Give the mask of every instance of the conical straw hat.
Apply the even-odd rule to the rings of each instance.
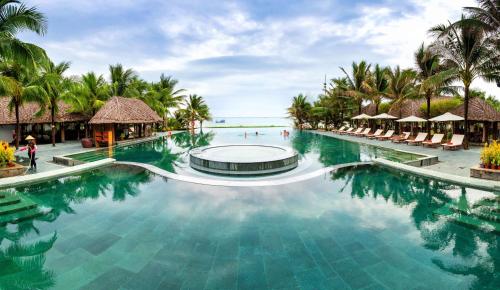
[[[26,141],[31,140],[35,140],[35,138],[30,135],[28,135],[25,139]]]

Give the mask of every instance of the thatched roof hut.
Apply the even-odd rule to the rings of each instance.
[[[22,105],[19,110],[20,120],[20,124],[38,124],[51,123],[51,117],[50,110],[47,109],[42,115],[38,116],[36,115],[40,110],[40,105],[35,102],[27,102]],[[56,114],[55,119],[56,123],[67,122],[75,122],[86,121],[90,119],[89,117],[83,114],[71,112],[71,106],[59,100],[58,106],[59,110]],[[16,119],[14,110],[10,111],[8,106],[10,99],[9,97],[0,97],[0,125],[11,125],[16,124]]]
[[[425,99],[409,99],[405,100],[396,106],[391,106],[390,110],[389,110],[388,114],[399,117],[404,118],[411,116],[424,117],[422,112],[421,109],[422,104],[425,102]],[[400,113],[400,109],[401,111],[401,116]]]
[[[372,102],[373,103],[371,103],[367,105],[362,108],[362,114],[366,114],[367,115],[372,116],[376,115],[376,104]]]
[[[472,121],[485,121],[496,122],[500,121],[500,113],[494,108],[484,100],[480,98],[470,98],[469,101],[468,115],[468,119]],[[463,104],[451,111],[451,113],[459,116],[464,117],[464,106]]]
[[[145,103],[141,100],[132,98],[128,98],[115,96],[108,100],[104,105],[92,118],[89,123],[92,124],[147,124],[161,122],[162,118]]]

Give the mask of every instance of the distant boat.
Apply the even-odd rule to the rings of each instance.
[[[225,123],[225,120],[223,119],[219,120],[216,120],[215,123]]]

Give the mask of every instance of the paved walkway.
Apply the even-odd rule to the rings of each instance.
[[[480,160],[480,147],[473,147],[468,150],[462,150],[462,149],[455,151],[443,150],[440,148],[429,148],[421,146],[412,146],[404,144],[398,144],[387,141],[382,141],[374,140],[352,136],[335,134],[331,132],[318,131],[314,131],[315,133],[330,136],[341,139],[355,142],[399,150],[411,152],[413,153],[437,156],[440,162],[430,166],[424,167],[427,169],[456,175],[470,177],[470,168],[478,164]]]

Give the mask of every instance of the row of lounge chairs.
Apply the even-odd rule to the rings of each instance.
[[[366,137],[370,139],[376,139],[381,141],[390,140],[395,143],[406,143],[410,145],[429,147],[435,148],[440,146],[444,149],[455,150],[463,147],[463,143],[464,135],[454,134],[449,142],[443,143],[444,134],[434,134],[430,140],[426,140],[429,134],[424,132],[419,133],[414,139],[409,139],[411,132],[404,132],[400,135],[393,136],[394,134],[394,130],[388,130],[384,135],[382,129],[377,129],[374,133],[370,133],[372,128],[348,128],[347,126],[343,126],[338,129],[331,130],[332,132],[344,135],[350,135],[360,137]]]

